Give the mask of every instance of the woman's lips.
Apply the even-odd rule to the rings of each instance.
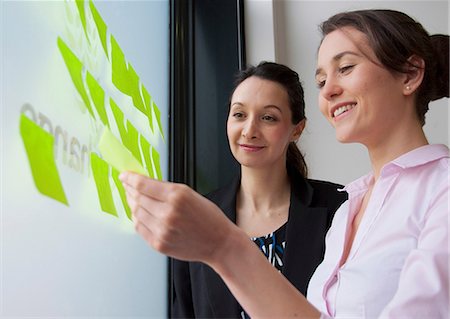
[[[331,113],[332,118],[336,121],[340,119],[339,118],[346,116],[348,112],[352,111],[353,109],[356,105],[356,103],[349,103],[347,104],[342,104],[339,106],[334,107]]]
[[[246,144],[239,144],[239,147],[244,150],[250,152],[256,152],[264,148],[263,146],[252,145]]]

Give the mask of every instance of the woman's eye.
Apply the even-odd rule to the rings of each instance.
[[[324,87],[325,85],[325,80],[321,81],[317,81],[317,87],[320,89]]]
[[[261,118],[265,121],[272,122],[276,121],[276,118],[270,115],[265,115]]]
[[[355,66],[353,65],[346,65],[344,66],[339,68],[339,73],[341,73],[341,74],[345,73],[350,70]]]
[[[239,112],[234,112],[232,116],[237,119],[242,119],[244,116],[244,114]]]

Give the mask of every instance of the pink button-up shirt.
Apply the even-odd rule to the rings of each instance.
[[[349,199],[338,210],[326,238],[326,250],[323,262],[317,269],[310,282],[308,290],[308,300],[322,312],[322,318],[449,318],[449,238],[448,234],[449,222],[449,149],[444,145],[428,145],[416,149],[403,155],[384,166],[372,192],[371,198],[359,226],[346,262],[339,266],[343,251],[345,240],[354,215],[358,212],[362,199],[373,179],[373,174],[364,176],[346,186],[345,190],[349,193]]]

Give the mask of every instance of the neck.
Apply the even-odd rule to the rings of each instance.
[[[402,155],[417,148],[429,144],[421,127],[416,125],[414,128],[401,131],[390,135],[385,141],[381,141],[378,143],[370,145],[366,145],[368,149],[374,175],[375,181],[377,180],[383,167],[383,166]]]
[[[273,168],[256,169],[244,167],[241,168],[241,185],[239,193],[239,198],[241,202],[251,207],[256,212],[263,211],[267,212],[272,210],[272,208],[285,204],[290,198],[290,184],[285,165],[279,169]]]

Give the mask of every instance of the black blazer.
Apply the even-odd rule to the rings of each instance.
[[[336,191],[343,186],[323,181],[307,180],[296,173],[291,179],[291,198],[286,233],[286,245],[284,253],[282,273],[302,294],[306,295],[308,283],[314,271],[323,258],[325,248],[324,239],[336,210],[347,198],[347,193]],[[223,281],[212,268],[202,263],[173,260],[172,267],[173,285],[171,318],[240,318],[240,311],[238,303]],[[229,185],[205,196],[221,207],[223,211],[232,221],[236,223],[236,196],[240,183],[240,176]]]

